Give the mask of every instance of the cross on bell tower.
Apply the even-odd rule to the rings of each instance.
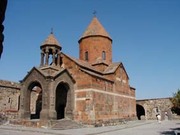
[[[95,9],[93,12],[94,17],[96,17],[97,11]]]

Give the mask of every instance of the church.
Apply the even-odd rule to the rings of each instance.
[[[112,39],[96,16],[94,16],[85,31],[80,38],[78,42],[79,44],[79,58],[74,58],[67,54],[63,53],[62,49],[63,45],[60,44],[52,32],[50,34],[40,47],[41,52],[40,63],[39,67],[33,67],[23,79],[21,82],[20,98],[19,113],[19,118],[24,120],[39,119],[40,121],[57,120],[66,118],[86,124],[93,124],[99,122],[124,119],[136,119],[136,107],[135,88],[131,87],[129,83],[129,77],[122,62],[112,62]]]

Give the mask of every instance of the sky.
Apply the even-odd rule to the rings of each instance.
[[[129,77],[129,82],[132,87],[136,88],[136,99],[162,98],[171,97],[180,87],[180,0],[8,0],[6,16],[4,23],[5,27],[4,33],[5,37],[4,44],[4,50],[0,62],[0,79],[18,82],[24,78],[28,71],[30,71],[34,66],[38,67],[40,64],[40,46],[48,36],[50,34],[52,27],[55,36],[61,45],[63,52],[73,57],[79,58],[79,46],[78,41],[85,30],[93,18],[93,12],[96,11],[96,16],[113,40],[112,48],[113,58],[113,62],[122,62],[125,67]]]

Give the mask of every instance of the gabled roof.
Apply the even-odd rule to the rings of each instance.
[[[121,65],[125,72],[129,80],[129,77],[123,64],[122,62]]]
[[[114,73],[118,67],[121,63],[122,62],[116,62],[118,63],[113,63],[108,66],[104,72],[104,74],[107,74]]]
[[[71,78],[74,83],[76,82],[67,69],[61,68],[61,70],[57,72],[54,76],[54,78],[56,78],[61,74],[65,72],[67,73],[70,78]]]
[[[66,54],[62,53],[63,55],[67,57],[73,61],[78,65],[81,67],[91,70],[95,71],[93,72],[98,72],[99,74],[103,73],[97,70],[92,66],[91,65],[91,64],[85,61],[75,58],[72,57]]]
[[[129,78],[127,73],[122,63],[122,62],[113,63],[108,66],[104,72],[102,72],[98,70],[92,66],[87,62],[82,60],[77,59],[67,55],[68,54],[61,53],[73,61],[78,65],[80,66],[81,70],[87,73],[95,76],[96,75],[98,77],[104,78],[104,79],[106,78],[102,75],[112,74],[117,70],[119,66],[123,66],[122,67],[124,70],[128,78]]]
[[[108,66],[107,62],[101,58],[97,58],[99,59],[95,59],[97,60],[93,63],[92,64],[93,66],[96,65],[102,64]]]
[[[101,36],[109,38],[111,41],[112,39],[111,38],[105,29],[96,17],[93,17],[92,21],[91,22],[81,37],[79,41],[80,43],[81,39],[82,39],[86,37],[93,36]]]
[[[50,34],[46,39],[41,46],[41,47],[46,45],[50,45],[57,46],[61,47],[61,46],[58,41],[55,37],[53,33],[51,32]]]
[[[120,65],[122,67],[126,74],[129,80],[129,77],[124,66],[122,62],[115,62],[117,63],[113,63],[108,66],[104,72],[104,74],[111,74],[115,72],[118,68]]]
[[[41,69],[42,68],[33,67],[30,71],[29,73],[28,71],[28,73],[21,82],[25,81],[26,79],[26,77],[27,79],[29,75],[35,70],[36,71],[44,77],[47,78],[51,77],[56,78],[61,74],[65,72],[67,72],[67,73],[73,81],[74,83],[75,81],[70,74],[67,69],[62,68],[58,70],[52,74],[49,74]],[[47,68],[51,69],[52,68],[53,69],[50,65],[49,67],[46,68],[49,69]]]
[[[36,71],[44,77],[54,76],[58,73],[57,72],[51,75],[50,75],[46,72],[44,72],[41,68],[33,67],[24,78],[21,82],[25,81],[28,77],[30,75],[32,75],[30,74],[34,71]],[[45,67],[47,68],[51,68],[50,65],[49,67]],[[60,72],[63,70],[58,71]]]
[[[34,70],[38,72],[43,76],[45,75],[38,69],[39,68],[33,67],[21,81],[20,80],[21,83],[25,81],[28,77]]]
[[[107,77],[105,77],[101,75],[86,69],[82,69],[82,67],[80,70],[86,73],[91,75],[102,79],[110,82],[115,82],[111,80],[106,78]]]

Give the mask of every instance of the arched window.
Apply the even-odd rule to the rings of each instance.
[[[104,50],[102,53],[102,59],[105,60],[106,60],[106,54]]]
[[[88,51],[86,51],[85,54],[85,60],[88,61]]]

